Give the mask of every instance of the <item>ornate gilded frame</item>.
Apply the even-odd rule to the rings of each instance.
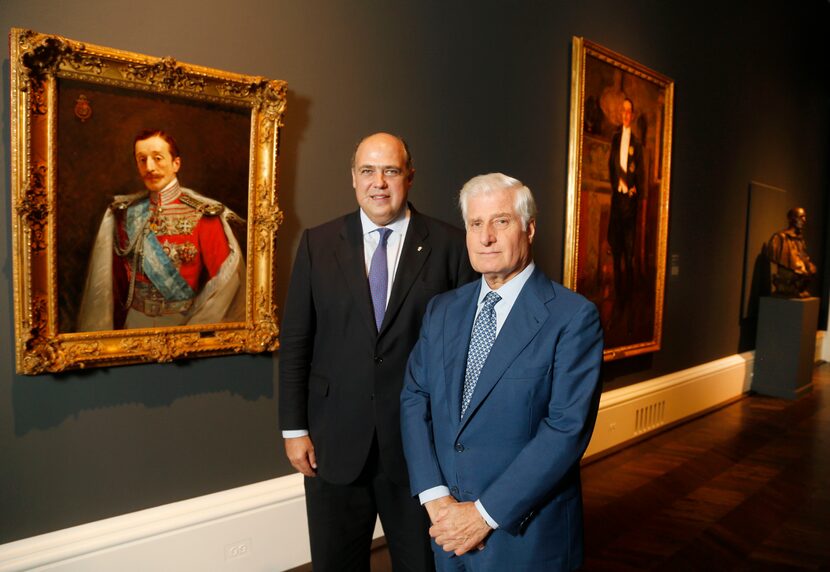
[[[595,302],[599,308],[606,339],[604,359],[608,361],[659,350],[661,342],[667,247],[674,81],[626,57],[580,37],[574,37],[572,51],[571,101],[567,217],[564,265],[565,284]],[[608,229],[611,217],[620,215],[611,208],[613,192],[610,173],[615,134],[622,123],[622,107],[625,97],[634,102],[633,137],[641,139],[638,154],[644,160],[627,162],[629,170],[639,162],[644,173],[638,201],[634,238],[632,271],[627,281],[623,281],[625,256],[617,246],[617,260],[610,244]],[[635,143],[630,143],[629,154],[633,157]],[[620,270],[617,281],[613,273],[619,266]]]
[[[23,29],[12,29],[10,36],[11,89],[11,206],[16,358],[16,372],[31,375],[80,368],[110,366],[146,362],[168,362],[175,359],[234,353],[272,351],[278,347],[278,326],[276,318],[274,253],[277,231],[284,217],[278,206],[279,162],[279,139],[286,103],[286,82],[249,76],[183,63],[169,57],[159,58],[103,47]],[[247,245],[246,270],[245,321],[160,328],[112,330],[83,333],[59,330],[57,256],[58,197],[62,191],[58,184],[57,163],[59,85],[68,81],[137,96],[159,97],[159,105],[174,100],[211,110],[221,109],[241,116],[243,154],[246,147],[248,156],[237,159],[248,176],[239,191],[247,190],[247,197],[238,198],[247,210],[247,224],[241,232]],[[85,101],[75,112],[83,120]]]

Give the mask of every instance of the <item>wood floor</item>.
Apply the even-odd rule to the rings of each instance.
[[[794,402],[754,395],[584,466],[583,471],[586,531],[586,571],[659,571],[830,570],[830,364],[823,364],[814,371],[814,391]],[[381,546],[373,552],[372,571],[391,571],[387,550]]]
[[[586,571],[667,570],[830,570],[830,364],[824,364],[814,371],[814,391],[794,402],[754,395],[584,467],[583,474],[586,526]]]

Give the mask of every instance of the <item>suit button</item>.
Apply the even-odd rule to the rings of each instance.
[[[379,365],[383,363],[383,358],[379,356],[375,356],[373,359],[376,364]]]
[[[453,496],[457,496],[458,494],[459,489],[456,487],[454,486],[450,488],[450,491]]]
[[[460,453],[464,451],[464,447],[463,444],[459,443],[456,443],[455,446],[455,450]]]
[[[376,394],[372,393],[370,395],[370,400],[374,400],[375,399],[375,395]]]

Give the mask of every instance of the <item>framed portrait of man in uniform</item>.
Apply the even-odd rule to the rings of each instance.
[[[659,350],[661,341],[668,227],[673,98],[674,84],[672,80],[624,56],[577,36],[573,39],[568,194],[564,283],[597,304],[605,335],[605,361]]]
[[[283,217],[278,204],[279,135],[286,102],[286,82],[243,75],[78,42],[63,37],[14,28],[11,34],[12,133],[12,203],[17,371],[26,374],[233,353],[273,350],[277,347],[273,261],[276,231]]]

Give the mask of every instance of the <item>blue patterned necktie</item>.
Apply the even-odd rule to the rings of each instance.
[[[371,259],[368,278],[374,311],[376,326],[379,332],[384,316],[386,307],[388,283],[387,242],[392,230],[388,228],[378,228],[379,237],[379,243]]]
[[[491,291],[484,298],[482,308],[475,321],[472,332],[468,353],[465,378],[462,397],[461,414],[462,419],[471,400],[481,370],[496,338],[496,313],[494,307],[502,298],[495,292]]]

